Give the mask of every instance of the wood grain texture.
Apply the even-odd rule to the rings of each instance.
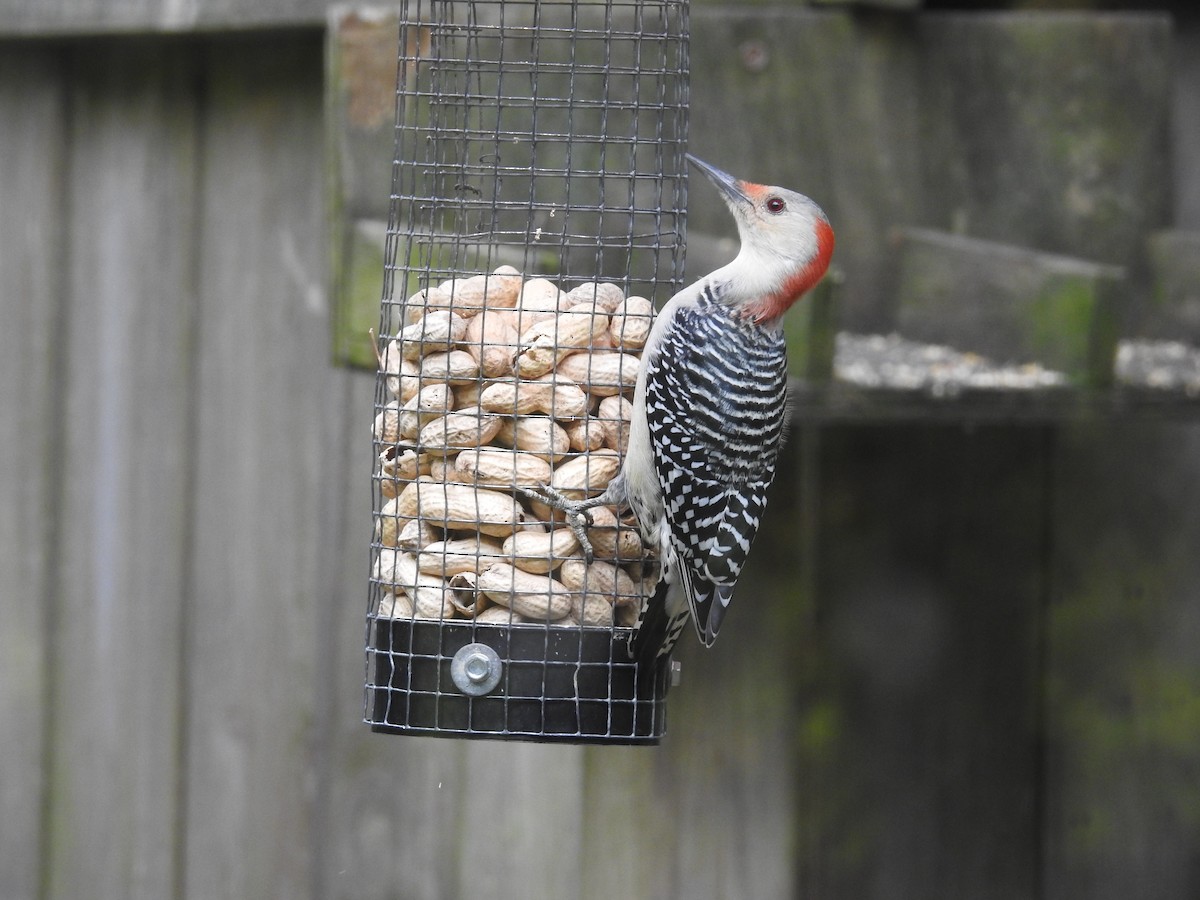
[[[132,32],[186,32],[200,30],[255,29],[267,27],[318,26],[323,21],[326,8],[333,5],[329,0],[0,0],[0,33],[14,35],[126,34]]]
[[[57,494],[55,453],[59,452],[63,422],[54,412],[60,380],[54,368],[63,362],[56,342],[63,280],[54,256],[62,237],[65,107],[60,53],[29,46],[0,53],[0,132],[0,208],[21,213],[0,216],[0,382],[4,413],[0,417],[0,595],[0,758],[4,771],[0,783],[0,897],[29,900],[38,895],[48,721],[46,665],[50,657],[48,605],[54,581],[52,562],[56,518],[49,498]]]
[[[194,535],[189,571],[190,605],[185,653],[187,702],[184,895],[299,898],[311,896],[310,839],[315,778],[312,756],[317,637],[315,631],[324,542],[329,539],[323,506],[327,454],[338,433],[337,382],[325,364],[329,315],[324,290],[323,221],[321,183],[320,41],[278,37],[211,46],[204,59],[205,118],[198,160],[204,174],[198,205],[198,369],[196,374]]]
[[[55,401],[65,426],[62,445],[57,448],[59,543],[53,548],[56,582],[51,734],[54,740],[47,895],[54,897],[96,896],[163,897],[174,885],[180,646],[188,531],[191,389],[189,346],[196,124],[187,59],[140,43],[79,51],[70,65],[67,233],[57,258],[67,274],[65,331],[60,344],[64,394]]]
[[[1047,659],[1045,821],[1045,897],[1054,899],[1084,896],[1104,900],[1135,896],[1149,900],[1196,896],[1200,891],[1200,786],[1196,776],[1196,749],[1200,744],[1200,607],[1196,587],[1200,572],[1195,536],[1200,526],[1200,433],[1196,425],[1096,424],[1065,429],[1055,446],[1053,592],[1046,619]]]
[[[821,440],[817,599],[797,687],[799,882],[800,895],[836,898],[928,895],[981,898],[1035,895],[1039,876],[1037,845],[1041,653],[1039,624],[1045,593],[1047,459],[1043,433],[1031,428],[889,427],[827,428]]]
[[[890,326],[890,276],[885,248],[891,226],[921,220],[919,50],[908,17],[889,15],[849,15],[846,11],[777,5],[766,9],[696,5],[691,21],[690,151],[747,179],[792,187],[814,198],[829,215],[837,233],[836,262],[847,272],[841,295],[844,328],[862,331]],[[735,237],[734,226],[716,193],[699,184],[689,189],[689,239],[705,233]],[[687,273],[692,280],[707,271],[693,255],[690,239]]]

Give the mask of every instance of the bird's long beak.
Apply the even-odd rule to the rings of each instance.
[[[709,164],[690,154],[686,154],[688,161],[706,175],[721,192],[727,200],[750,204],[753,202],[746,192],[743,182],[731,175]]]

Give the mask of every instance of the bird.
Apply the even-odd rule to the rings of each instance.
[[[645,345],[635,390],[627,450],[619,472],[601,495],[573,501],[548,486],[529,489],[529,495],[563,511],[590,559],[592,549],[586,535],[590,509],[604,504],[632,511],[645,545],[658,551],[661,575],[650,597],[644,601],[630,639],[630,656],[654,662],[670,654],[690,618],[701,643],[708,648],[716,640],[763,515],[785,432],[787,413],[787,357],[782,325],[786,311],[825,276],[836,242],[828,217],[813,200],[792,190],[741,180],[690,154],[686,158],[714,184],[735,219],[741,244],[736,258],[679,291],[659,310]]]

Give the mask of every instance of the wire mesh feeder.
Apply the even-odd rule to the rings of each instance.
[[[610,0],[599,2],[410,0],[401,9],[396,141],[376,395],[375,539],[367,638],[366,719],[376,730],[435,735],[585,742],[656,743],[664,730],[669,662],[638,666],[626,653],[630,629],[658,571],[631,520],[604,506],[595,511],[590,565],[560,514],[526,498],[519,488],[546,483],[578,499],[599,493],[617,472],[626,443],[639,358],[654,312],[649,297],[671,295],[681,284],[686,181],[687,3],[673,0]]]

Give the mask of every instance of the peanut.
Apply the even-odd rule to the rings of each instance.
[[[430,454],[435,457],[430,461],[428,474],[436,481],[445,482],[457,482],[462,483],[462,479],[456,476],[459,475],[454,468],[454,460],[446,456],[437,456]]]
[[[610,314],[614,311],[625,298],[623,290],[615,284],[589,282],[577,286],[567,293],[566,305],[588,302],[598,309]]]
[[[424,387],[400,408],[398,419],[398,429],[400,438],[404,440],[412,440],[419,432],[422,426],[449,411],[453,396],[450,387],[446,384],[431,384]]]
[[[627,451],[630,425],[634,411],[633,404],[624,397],[614,395],[606,397],[600,402],[598,415],[605,431],[604,446],[615,450],[623,456]]]
[[[614,616],[614,605],[604,598],[590,594],[576,594],[573,598],[570,618],[582,626],[596,626],[609,627],[613,624]]]
[[[403,315],[403,323],[406,325],[414,323],[421,319],[429,309],[429,290],[419,290],[408,298],[402,305]]]
[[[551,485],[569,499],[582,500],[604,489],[620,469],[620,458],[615,450],[601,449],[589,454],[580,455],[560,465],[554,472]]]
[[[490,382],[482,380],[476,380],[467,384],[455,386],[453,390],[453,408],[457,410],[479,406],[479,398],[483,390],[490,386]]]
[[[476,407],[449,413],[432,421],[421,429],[417,438],[417,446],[422,452],[447,454],[463,449],[482,446],[494,439],[501,430],[502,421],[499,416],[486,414]]]
[[[385,547],[397,547],[400,534],[412,519],[412,515],[402,512],[404,496],[407,488],[401,494],[387,501],[380,510],[375,524],[376,539]]]
[[[458,479],[486,487],[511,488],[518,486],[537,486],[549,483],[552,476],[551,466],[543,458],[524,452],[490,448],[464,449],[455,460]]]
[[[388,592],[405,594],[411,599],[415,618],[454,618],[455,611],[447,585],[443,579],[422,574],[417,567],[416,559],[413,554],[388,548],[381,548],[375,569],[375,580]]]
[[[519,335],[507,317],[485,311],[468,321],[464,337],[460,343],[464,350],[472,355],[478,363],[481,374],[486,378],[500,378],[511,374],[513,370],[513,359],[518,349]]]
[[[613,564],[595,559],[590,565],[578,557],[565,560],[559,568],[559,579],[569,591],[601,597],[613,604],[636,602],[640,603],[641,593],[628,574]]]
[[[414,361],[403,358],[399,342],[392,340],[385,348],[382,354],[382,371],[386,374],[387,390],[403,404],[417,393],[421,385],[420,368]]]
[[[478,573],[472,570],[457,573],[451,576],[448,581],[451,591],[452,602],[459,614],[466,618],[479,618],[480,614],[493,606],[492,601],[478,591],[477,586]]]
[[[505,537],[513,532],[524,522],[525,513],[513,497],[496,491],[460,484],[438,482],[423,477],[408,486],[395,500],[394,518],[419,517],[439,528],[475,531],[494,536]]]
[[[587,411],[588,398],[579,386],[568,380],[545,375],[535,379],[492,384],[481,393],[479,405],[485,410],[512,415],[524,415],[535,412],[542,412],[557,418],[571,418],[583,415]]]
[[[519,334],[536,323],[552,319],[558,314],[566,294],[546,278],[533,278],[523,285],[515,307],[500,313]]]
[[[629,296],[613,312],[609,333],[614,346],[626,350],[642,350],[650,332],[654,315],[653,305],[648,299],[636,296]]]
[[[532,415],[503,420],[496,439],[504,445],[528,452],[552,462],[566,455],[569,450],[569,439],[565,430],[550,418],[543,416]]]
[[[480,377],[479,363],[468,353],[461,350],[451,350],[444,352],[433,352],[422,358],[420,365],[420,377],[423,383],[443,382],[452,385],[466,385]]]
[[[476,536],[472,537],[434,541],[422,548],[417,555],[417,564],[420,571],[427,574],[447,577],[466,572],[474,573],[496,561],[502,556],[508,555],[497,541]]]
[[[423,474],[429,474],[431,464],[436,458],[433,454],[420,453],[411,449],[402,450],[394,445],[384,449],[380,456],[381,464],[379,482],[381,492],[385,498],[391,499],[398,495],[403,483],[413,480]]]
[[[423,520],[417,519],[411,519],[400,530],[395,542],[396,548],[409,552],[417,552],[423,547],[440,540],[439,531]]]
[[[588,538],[592,545],[595,558],[621,563],[639,560],[644,556],[645,550],[640,533],[636,527],[621,522],[610,507],[601,506],[590,509],[593,524],[588,528]]]
[[[528,572],[538,574],[546,574],[558,567],[562,560],[575,552],[579,547],[579,542],[570,528],[556,528],[548,532],[537,532],[529,531],[517,532],[505,539],[502,549],[504,554],[514,566]]]
[[[393,515],[403,518],[415,518],[419,507],[419,495],[423,485],[433,485],[437,483],[428,475],[419,477],[405,486],[393,501],[383,507],[387,509],[391,505]]]
[[[385,619],[410,619],[414,617],[414,609],[411,599],[405,594],[386,593],[381,596],[378,608],[377,617]]]
[[[588,393],[598,396],[610,396],[622,393],[635,387],[640,360],[635,355],[617,351],[602,351],[593,353],[573,353],[561,359],[557,366],[557,373],[578,383]]]
[[[569,437],[569,449],[578,452],[584,452],[597,450],[604,446],[606,434],[604,427],[595,417],[587,416],[563,425]]]
[[[536,323],[523,332],[520,337],[520,351],[516,358],[515,369],[522,378],[534,378],[551,371],[562,359],[575,351],[589,348],[594,337],[607,333],[609,326],[609,317],[602,312],[597,312],[588,302],[571,307],[556,317]]]
[[[490,275],[476,275],[464,278],[457,278],[444,281],[435,288],[426,292],[426,306],[451,309],[464,318],[475,317],[483,307],[496,308],[511,308],[516,302],[521,290],[522,276],[511,266],[502,266]]]
[[[372,430],[374,440],[381,444],[396,444],[400,438],[399,415],[399,401],[395,400],[388,402],[377,414],[374,420]]]
[[[475,615],[475,622],[482,624],[504,625],[525,623],[530,621],[523,616],[506,607],[498,605],[491,605]]]
[[[416,360],[431,352],[451,350],[466,335],[467,323],[465,319],[449,310],[429,311],[418,320],[402,329],[399,337],[403,358]]]
[[[495,602],[531,619],[543,621],[559,619],[569,614],[571,607],[571,594],[562,583],[549,577],[525,572],[507,563],[496,563],[480,572],[477,583],[478,589]]]

